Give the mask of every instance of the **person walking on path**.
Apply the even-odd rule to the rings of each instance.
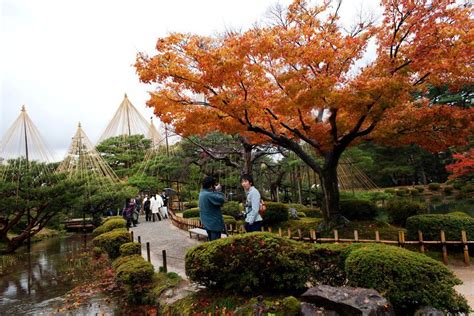
[[[155,194],[154,194],[151,199],[151,209],[154,223],[155,221],[155,217],[158,217],[159,221],[161,221],[160,209],[163,205],[163,202],[160,196]]]
[[[125,202],[125,206],[122,212],[122,214],[127,223],[127,227],[131,227],[133,222],[132,217],[135,207],[135,205],[132,199],[128,198],[127,198]],[[136,226],[135,224],[132,225]]]
[[[259,213],[261,198],[259,191],[254,187],[253,178],[251,175],[245,174],[241,178],[241,184],[245,191],[247,196],[245,206],[245,228],[247,232],[255,232],[261,230],[262,224],[263,219]]]
[[[162,191],[161,196],[163,203],[163,205],[161,209],[162,210],[162,214],[164,218],[168,218],[168,197],[165,192],[166,191]]]
[[[145,195],[145,198],[143,204],[145,215],[145,220],[147,221],[151,221],[151,202],[149,197],[148,199],[148,195]]]
[[[199,194],[199,202],[200,218],[204,227],[207,232],[209,241],[215,240],[221,238],[221,233],[225,230],[225,226],[221,210],[221,206],[225,203],[224,193],[220,192],[221,186],[216,184],[214,177],[207,177],[203,180],[202,189]]]

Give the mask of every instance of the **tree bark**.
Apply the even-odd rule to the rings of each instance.
[[[321,228],[326,229],[343,226],[350,222],[341,214],[339,203],[339,191],[337,171],[338,157],[334,153],[331,153],[326,157],[326,161],[324,166],[319,174],[321,182],[323,197],[322,210],[323,216],[325,220],[322,224]]]
[[[243,159],[244,163],[242,173],[245,174],[252,175],[252,167],[253,163],[252,158],[252,152],[253,146],[245,142],[242,142],[243,148]]]

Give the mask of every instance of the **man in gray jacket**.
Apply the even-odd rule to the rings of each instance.
[[[221,233],[226,230],[221,210],[221,206],[224,204],[225,200],[223,193],[215,191],[220,191],[220,185],[216,185],[215,179],[211,177],[207,177],[203,180],[202,189],[199,195],[199,201],[200,219],[208,235],[208,240],[210,241],[221,238]]]
[[[259,213],[260,206],[261,196],[259,192],[253,185],[253,179],[251,175],[245,174],[241,178],[241,184],[245,191],[247,195],[245,207],[245,228],[247,232],[253,232],[261,230],[263,220]]]

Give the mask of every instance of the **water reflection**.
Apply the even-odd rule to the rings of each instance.
[[[80,253],[84,251],[88,240],[79,234],[68,238],[54,238],[33,244],[30,255],[24,250],[16,255],[18,261],[0,277],[0,315],[24,315],[53,314],[63,303],[62,296],[79,284],[80,274],[74,273],[75,263],[73,259],[78,257]],[[113,314],[113,310],[101,303],[102,298],[96,296],[81,309],[75,311],[73,315],[94,315],[98,313]]]

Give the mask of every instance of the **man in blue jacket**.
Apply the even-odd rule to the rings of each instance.
[[[220,191],[220,185],[216,185],[216,180],[212,177],[206,177],[203,181],[201,190],[199,196],[199,200],[200,218],[203,225],[207,232],[209,241],[215,240],[220,238],[222,233],[225,229],[221,208],[225,201],[223,193],[216,191]]]

